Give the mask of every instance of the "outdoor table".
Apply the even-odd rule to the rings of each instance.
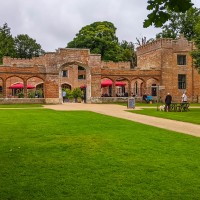
[[[184,102],[174,102],[172,103],[171,103],[170,107],[170,111],[175,111],[175,112],[179,111],[180,112],[185,111],[189,111],[189,107],[190,103]]]

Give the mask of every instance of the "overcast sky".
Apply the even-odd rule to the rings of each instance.
[[[125,40],[129,42],[136,42],[136,37],[140,38],[144,36],[148,39],[155,38],[156,33],[160,32],[160,29],[151,27],[149,28],[143,28],[143,22],[149,12],[146,10],[147,4],[147,0],[1,0],[0,7],[0,27],[6,22],[11,29],[11,35],[16,36],[19,34],[27,34],[38,42],[45,51],[55,51],[56,49],[66,47],[67,43],[71,41],[79,31],[83,27],[97,21],[108,21],[113,23],[117,29],[116,35],[119,39],[119,41]],[[200,0],[192,0],[196,7],[200,8]]]

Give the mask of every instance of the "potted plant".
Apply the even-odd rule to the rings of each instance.
[[[81,98],[82,96],[82,92],[80,88],[74,88],[74,90],[72,92],[73,98],[74,96],[74,101],[77,102],[78,102],[78,98]]]
[[[70,102],[68,101],[72,102],[73,100],[73,98],[72,91],[68,88],[65,90],[66,94],[65,98],[66,102]]]
[[[17,95],[18,98],[24,98],[24,94],[23,91],[20,91]]]

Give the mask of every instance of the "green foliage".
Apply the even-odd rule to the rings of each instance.
[[[115,61],[113,62],[122,61],[130,61],[133,63],[135,62],[134,45],[125,41],[124,41],[120,44],[117,37],[116,36],[116,29],[114,25],[110,22],[105,21],[103,22],[95,22],[82,28],[73,40],[67,44],[67,48],[85,48],[90,49],[91,53],[97,54],[101,54],[102,60],[107,61]]]
[[[165,22],[171,18],[170,12],[182,13],[186,12],[189,8],[191,8],[193,4],[192,5],[191,0],[148,0],[147,3],[148,3],[147,10],[151,10],[152,11],[147,17],[149,18],[145,20],[143,26],[146,27],[153,25],[156,27],[161,27]]]
[[[35,92],[33,91],[29,91],[28,94],[28,98],[35,98]]]
[[[160,38],[172,38],[174,39],[181,34],[185,34],[183,35],[189,40],[191,40],[197,37],[197,33],[195,29],[196,25],[198,22],[200,18],[200,9],[191,7],[188,11],[187,11],[184,13],[178,13],[170,11],[169,13],[171,17],[170,16],[169,22],[163,25],[162,28],[162,32],[156,35],[158,36],[155,37]]]
[[[195,68],[197,68],[197,69],[200,74],[200,35],[195,39],[195,43],[196,49],[191,52],[191,56],[193,57],[193,60]]]
[[[65,97],[68,99],[72,99],[73,98],[72,91],[68,88],[65,89],[66,95]]]
[[[2,63],[2,60],[4,56],[7,56],[21,58],[29,58],[36,57],[40,55],[44,54],[44,50],[42,50],[41,45],[36,43],[36,40],[35,40],[31,38],[26,34],[24,36],[23,34],[16,36],[18,37],[13,38],[11,34],[10,29],[7,24],[6,22],[1,28],[0,26],[0,63]]]
[[[191,52],[191,56],[193,57],[194,65],[197,69],[200,74],[200,18],[199,21],[197,23],[195,27],[196,35],[197,35],[195,39],[194,40],[196,49],[195,50]]]
[[[195,42],[195,45],[196,49],[191,52],[191,56],[193,57],[194,65],[198,70],[200,73],[200,9],[198,8],[193,8],[193,7],[184,13],[178,13],[170,11],[170,18],[169,23],[166,24],[162,26],[162,32],[156,35],[157,38],[177,38],[177,37],[181,32],[188,40],[192,41],[191,40]]]
[[[129,61],[131,62],[131,66],[133,69],[136,65],[137,64],[136,53],[134,44],[132,42],[128,42],[125,40],[123,40],[120,44],[121,50],[122,48],[121,53],[122,57],[121,60],[124,61]]]
[[[74,88],[72,92],[72,96],[75,98],[81,98],[83,94],[83,93],[80,88]]]
[[[29,58],[29,59],[33,57],[37,57],[43,54],[44,54],[44,50],[41,49],[41,45],[35,42],[37,41],[31,38],[26,34],[21,34],[14,38],[15,43],[16,57],[19,58]]]
[[[11,56],[11,57],[15,56],[14,41],[14,40],[10,32],[10,28],[8,26],[6,22],[1,28],[0,26],[0,63],[2,63],[2,60],[3,56]]]
[[[22,90],[18,93],[17,92],[17,97],[20,98],[24,98],[24,94]]]

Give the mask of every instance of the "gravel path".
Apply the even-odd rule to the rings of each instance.
[[[129,120],[161,128],[174,131],[183,133],[191,135],[198,137],[200,137],[200,125],[196,125],[191,123],[177,121],[168,119],[164,119],[155,117],[142,115],[133,113],[127,112],[127,108],[123,106],[112,104],[93,104],[73,103],[64,103],[66,104],[58,105],[44,105],[45,109],[46,108],[57,110],[63,110],[67,111],[80,110],[90,111],[106,115],[112,116]],[[137,108],[135,109],[139,109],[141,108]]]

